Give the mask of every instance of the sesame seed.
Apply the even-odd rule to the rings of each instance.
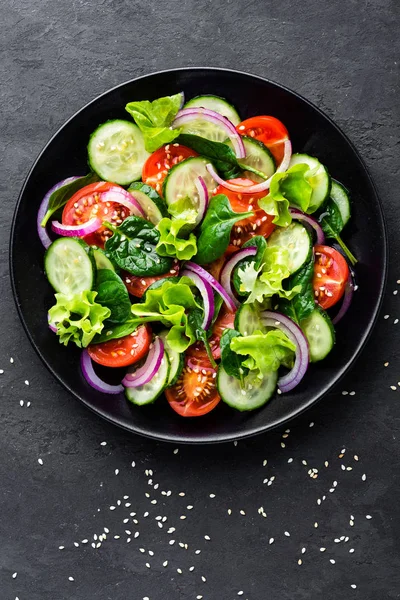
[[[361,481],[366,481],[367,477],[366,474],[363,474],[361,478],[363,480]]]
[[[388,319],[389,318],[389,314],[385,314],[387,315],[384,315],[384,319]]]
[[[73,582],[74,580],[75,579],[71,576],[68,577],[69,581]]]
[[[212,539],[207,535],[205,535],[204,538],[205,540],[209,541]]]
[[[30,385],[28,380],[25,380],[24,384],[25,382],[25,385],[29,386]]]
[[[215,498],[215,494],[212,493],[208,496],[211,498]]]
[[[274,539],[272,536],[269,540],[269,544],[271,545],[274,541]]]
[[[353,589],[356,589],[357,587],[357,585],[355,584],[351,584],[351,586],[349,586]]]
[[[285,536],[290,537],[290,533],[287,531],[285,531],[284,534]]]
[[[119,469],[115,469],[115,475],[118,475],[119,473]]]
[[[10,358],[10,363],[13,364],[14,362],[14,360],[11,356]]]
[[[145,566],[150,569],[151,567],[152,566],[148,563],[146,563]]]
[[[182,570],[179,568],[177,568],[177,573],[182,574]]]
[[[38,462],[40,465],[43,465],[43,460],[40,458],[39,457]]]
[[[302,559],[299,558],[298,561],[297,560],[299,566],[303,565],[302,564]]]
[[[293,458],[289,458],[287,462],[290,463],[294,462],[293,461]]]
[[[326,550],[326,548],[325,547],[321,547],[320,550],[320,552],[325,552]]]
[[[314,525],[315,528],[318,528],[318,522],[315,522]]]
[[[175,448],[173,452],[176,456],[177,453],[178,455],[179,449],[177,448],[176,449]]]
[[[366,519],[369,519],[367,520],[372,519],[372,516],[368,514],[367,516],[366,514]]]
[[[330,559],[330,563],[333,564],[335,564],[336,561],[334,559]]]
[[[170,540],[169,543],[169,545],[173,545],[175,542],[175,540]]]

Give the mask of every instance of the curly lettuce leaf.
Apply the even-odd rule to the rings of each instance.
[[[190,285],[180,282],[165,281],[162,286],[153,290],[149,289],[146,293],[144,302],[132,305],[132,314],[141,318],[143,322],[159,321],[165,326],[170,328],[166,339],[173,350],[182,353],[196,340],[195,334],[188,318],[188,312],[192,309],[200,308],[196,301]]]
[[[179,136],[181,130],[178,128],[173,130],[170,126],[180,108],[182,97],[181,93],[176,95],[164,97],[157,99],[152,102],[146,100],[142,101],[130,102],[125,106],[125,110],[131,115],[142,132],[144,137],[145,149],[149,152],[153,152],[163,145],[171,142]]]
[[[95,336],[103,330],[105,320],[109,317],[111,313],[110,309],[94,302],[98,292],[92,291],[84,291],[71,297],[60,293],[55,293],[56,303],[49,311],[49,323],[57,328],[57,333],[60,343],[66,345],[70,342],[74,343],[79,347],[87,347]]]
[[[288,367],[292,366],[296,347],[282,331],[275,329],[264,333],[258,330],[249,336],[232,337],[230,344],[230,348],[234,353],[247,357],[242,363],[242,367],[245,367],[254,372],[258,379],[263,379],[264,376],[273,371],[277,371],[282,364]]]
[[[297,164],[288,169],[286,172],[274,174],[271,180],[270,191],[268,195],[258,201],[259,206],[268,214],[274,215],[273,223],[280,226],[288,226],[291,222],[291,216],[289,212],[289,204],[298,207],[305,213],[309,206],[313,189],[306,177],[306,173],[309,174],[309,166],[305,164]]]
[[[190,260],[197,252],[197,241],[196,236],[192,233],[190,233],[189,237],[186,239],[182,230],[186,227],[187,223],[186,219],[174,219],[164,218],[158,223],[157,228],[160,233],[160,238],[155,251],[161,256],[177,257],[180,260]]]
[[[249,263],[238,270],[238,277],[240,281],[240,291],[244,293],[248,292],[250,294],[244,303],[252,303],[256,302],[263,303],[264,300],[276,294],[282,298],[292,299],[301,290],[301,286],[295,286],[289,290],[284,289],[283,281],[290,276],[289,263],[289,253],[287,249],[280,247],[266,247],[261,266],[257,269],[254,262]]]

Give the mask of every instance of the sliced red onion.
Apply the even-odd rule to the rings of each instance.
[[[138,387],[146,384],[156,375],[161,365],[164,355],[164,342],[158,337],[156,337],[144,363],[142,366],[132,373],[128,372],[122,382],[125,387]]]
[[[325,244],[325,236],[321,226],[317,220],[310,216],[297,209],[291,208],[290,207],[289,211],[293,219],[301,221],[307,224],[313,228],[316,233],[316,244]]]
[[[273,174],[269,179],[257,184],[246,186],[240,185],[223,180],[217,173],[212,164],[208,163],[206,167],[209,173],[218,184],[234,192],[245,194],[252,194],[265,191],[269,189]],[[284,157],[279,167],[277,168],[276,173],[286,171],[289,166],[292,153],[292,149],[290,140],[284,140]]]
[[[122,188],[115,187],[105,192],[102,192],[99,196],[100,201],[105,202],[111,202],[118,203],[125,207],[133,214],[145,218],[146,216],[145,212],[139,202],[135,198],[133,193],[128,192]]]
[[[298,325],[290,318],[280,313],[271,311],[265,311],[261,314],[263,325],[281,329],[296,346],[295,357],[295,362],[293,368],[285,375],[278,380],[278,384],[279,390],[283,393],[288,392],[298,385],[304,376],[307,370],[309,362],[309,351],[307,339]]]
[[[356,288],[354,283],[354,279],[352,274],[350,270],[345,287],[344,295],[341,307],[336,316],[332,319],[332,323],[335,325],[342,319],[348,310],[352,301],[353,295]]]
[[[108,384],[98,377],[94,370],[91,359],[86,349],[82,352],[80,360],[82,372],[88,384],[92,387],[98,391],[109,394],[117,394],[121,393],[125,390],[122,385],[112,385]]]
[[[214,296],[212,288],[209,282],[208,282],[194,272],[189,270],[184,270],[181,274],[181,276],[185,276],[190,278],[194,282],[200,293],[203,299],[204,317],[202,324],[202,328],[205,330],[208,330],[211,324],[214,313]]]
[[[37,216],[37,229],[38,235],[43,245],[47,249],[51,245],[52,241],[47,232],[46,227],[42,227],[41,223],[48,209],[49,200],[53,192],[75,180],[80,178],[80,176],[72,176],[61,181],[56,184],[47,192],[42,201],[39,208]]]
[[[219,282],[207,271],[203,268],[195,263],[189,261],[185,263],[185,267],[191,271],[198,275],[205,281],[210,284],[212,288],[220,294],[230,311],[235,312],[236,310],[236,305]]]
[[[73,226],[71,225],[64,225],[57,221],[53,221],[51,225],[53,231],[59,235],[63,236],[84,237],[96,231],[101,227],[102,223],[101,219],[97,217],[93,217],[88,221],[80,225]]]
[[[231,299],[235,304],[236,308],[240,304],[234,295],[232,290],[231,283],[231,278],[233,270],[238,263],[245,258],[250,256],[254,256],[257,252],[257,247],[252,246],[241,249],[237,252],[230,258],[226,261],[221,272],[220,276],[220,280],[223,287]]]
[[[49,312],[47,316],[48,320],[48,326],[51,331],[55,333],[57,333],[57,327],[54,325],[50,323],[50,317]]]
[[[175,119],[172,124],[172,128],[177,128],[193,121],[199,118],[221,127],[225,132],[231,141],[238,159],[245,158],[246,154],[243,142],[241,137],[236,130],[235,126],[227,118],[212,110],[199,107],[194,107],[180,110],[177,114]]]
[[[199,196],[198,213],[196,220],[196,225],[198,225],[203,219],[205,215],[208,205],[209,199],[209,195],[207,187],[203,178],[200,175],[195,181],[195,185]]]

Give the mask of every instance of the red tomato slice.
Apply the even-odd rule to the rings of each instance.
[[[162,184],[171,167],[190,157],[199,156],[196,152],[185,146],[176,143],[172,144],[172,143],[158,149],[148,158],[143,167],[142,174],[142,179],[145,183],[154,187],[160,195],[162,191]]]
[[[180,415],[186,417],[196,417],[204,415],[208,413],[215,408],[221,399],[216,388],[216,372],[211,366],[207,358],[202,361],[198,361],[198,366],[193,369],[186,364],[176,384],[165,390],[166,397],[172,409]]]
[[[99,364],[109,367],[126,367],[138,361],[147,354],[151,340],[151,329],[148,324],[139,326],[132,334],[121,338],[97,344],[89,345],[87,349],[92,360]]]
[[[274,117],[270,116],[256,116],[245,120],[239,124],[236,128],[240,134],[252,137],[264,143],[273,155],[276,161],[278,166],[283,159],[284,151],[284,143],[289,137],[288,131],[282,122]]]
[[[255,184],[250,179],[238,178],[230,180],[230,182],[243,186],[243,193],[239,193],[231,191],[221,186],[217,187],[216,194],[225,194],[229,200],[233,211],[240,212],[253,211],[255,215],[239,221],[233,226],[231,234],[231,243],[239,247],[253,236],[261,235],[267,238],[276,227],[272,222],[274,217],[265,213],[262,209],[258,208],[258,200],[266,196],[266,192],[259,192],[255,194],[246,193],[246,187]]]
[[[234,329],[234,325],[235,313],[229,311],[225,304],[221,308],[218,316],[213,326],[212,334],[209,339],[209,342],[213,357],[216,360],[220,359],[221,355],[220,342],[221,337],[225,329]],[[208,357],[203,342],[199,341],[189,347],[186,352],[187,356],[191,357],[196,360],[208,361]]]
[[[115,188],[123,189],[114,183],[104,182],[99,182],[85,186],[71,197],[64,208],[62,216],[62,223],[65,225],[79,225],[86,222],[96,216],[113,224],[120,225],[124,219],[130,215],[129,210],[120,204],[115,202],[103,202],[99,200],[99,194]],[[99,247],[104,248],[105,241],[113,234],[107,228],[101,227],[98,231],[82,238],[90,245],[95,245]]]
[[[172,268],[166,273],[158,276],[146,277],[141,277],[135,276],[125,271],[122,271],[121,276],[130,294],[136,297],[141,298],[149,287],[155,282],[165,278],[178,276],[180,268],[179,261],[175,258]]]
[[[318,304],[324,309],[328,309],[337,303],[343,295],[349,274],[349,269],[346,261],[342,255],[336,250],[328,246],[322,245],[315,245],[315,259],[313,285],[315,293],[315,298]]]

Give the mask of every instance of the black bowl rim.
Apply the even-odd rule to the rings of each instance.
[[[127,431],[158,441],[174,443],[197,444],[203,444],[222,443],[244,439],[269,431],[284,425],[300,415],[318,402],[337,385],[344,376],[352,367],[365,346],[376,323],[383,301],[388,275],[388,238],[386,221],[381,201],[374,182],[364,161],[354,145],[348,137],[332,119],[313,103],[298,93],[283,85],[265,77],[238,70],[219,67],[206,67],[196,66],[161,70],[130,79],[111,88],[100,94],[88,102],[61,125],[40,152],[24,180],[14,211],[11,227],[9,247],[9,266],[12,291],[18,314],[28,338],[39,357],[58,382],[76,398],[97,415]],[[383,237],[383,258],[384,270],[382,274],[379,292],[372,318],[361,339],[351,360],[339,371],[330,384],[326,386],[323,392],[313,397],[299,409],[293,411],[284,417],[262,427],[256,427],[236,435],[212,434],[199,438],[193,439],[184,435],[159,435],[121,422],[94,408],[85,399],[74,392],[58,375],[44,357],[33,339],[19,305],[13,268],[13,245],[17,216],[24,192],[31,175],[47,148],[60,133],[63,128],[90,105],[110,93],[129,84],[155,75],[185,71],[220,71],[254,78],[266,82],[286,91],[301,100],[326,119],[347,142],[358,159],[366,174],[374,194],[380,218]]]

